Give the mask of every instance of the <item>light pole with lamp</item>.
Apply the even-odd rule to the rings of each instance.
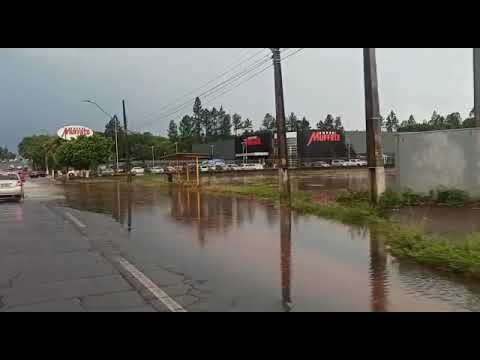
[[[118,142],[118,131],[117,126],[118,118],[115,114],[113,116],[108,113],[99,105],[95,102],[90,100],[84,100],[81,102],[89,103],[93,104],[112,120],[114,121],[115,137],[116,157],[116,169],[118,174],[119,168],[119,161]]]
[[[211,151],[211,158],[213,161],[214,155],[214,149],[215,145],[213,144],[210,145]]]

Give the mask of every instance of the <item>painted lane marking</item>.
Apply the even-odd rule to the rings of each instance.
[[[83,229],[86,228],[86,225],[84,224],[74,216],[70,213],[69,212],[65,212],[65,214],[68,218],[70,220],[78,227]]]
[[[160,301],[172,312],[188,312],[183,307],[170,297],[151,280],[134,266],[125,259],[121,257],[117,257],[116,260],[119,263],[144,286]]]

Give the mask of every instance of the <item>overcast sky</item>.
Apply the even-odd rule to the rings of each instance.
[[[191,106],[171,116],[159,116],[166,112],[163,108],[177,98],[207,82],[237,63],[247,59],[261,49],[211,49],[205,48],[163,49],[0,49],[0,104],[1,114],[0,143],[14,150],[23,136],[41,132],[53,133],[60,127],[68,124],[89,126],[96,130],[103,130],[106,117],[91,105],[80,102],[84,99],[93,99],[109,112],[121,115],[121,99],[126,100],[130,129],[165,134],[170,118],[178,120],[186,113],[191,113]],[[412,113],[418,121],[430,117],[434,109],[442,113],[459,112],[465,118],[473,106],[473,88],[472,49],[377,49],[377,56],[381,111],[384,116],[393,108],[402,121]],[[293,111],[299,116],[306,116],[313,126],[329,113],[342,117],[346,129],[364,129],[363,66],[361,49],[328,49],[306,48],[283,62],[285,102],[287,114]],[[266,112],[274,113],[273,70],[269,69],[208,105],[224,108],[229,112],[236,112],[253,120],[255,127],[259,126]],[[235,73],[231,72],[182,100],[180,104],[208,89]],[[236,71],[267,54],[267,50],[240,67]],[[290,48],[284,54],[292,53],[296,48]]]

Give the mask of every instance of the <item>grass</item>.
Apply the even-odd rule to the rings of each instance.
[[[426,197],[408,192],[400,194],[396,193],[386,193],[380,206],[371,206],[368,201],[368,193],[341,193],[337,202],[325,205],[315,203],[309,194],[302,192],[292,194],[291,208],[301,214],[310,214],[347,224],[363,226],[369,226],[370,230],[384,238],[392,255],[401,258],[412,260],[416,262],[439,270],[453,272],[480,278],[480,234],[472,234],[462,241],[451,241],[447,239],[427,235],[422,229],[393,223],[384,215],[386,207],[392,207],[401,204],[422,204],[433,201],[432,197]],[[265,200],[278,201],[279,193],[275,185],[256,184],[247,186],[231,185],[205,186],[202,190],[211,193],[253,197]],[[456,206],[466,198],[455,192],[448,191],[448,196],[441,194],[436,202],[450,206]]]

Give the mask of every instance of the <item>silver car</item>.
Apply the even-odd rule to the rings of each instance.
[[[24,194],[23,185],[22,181],[19,175],[15,173],[0,173],[0,199],[14,199],[18,201],[22,199]]]

